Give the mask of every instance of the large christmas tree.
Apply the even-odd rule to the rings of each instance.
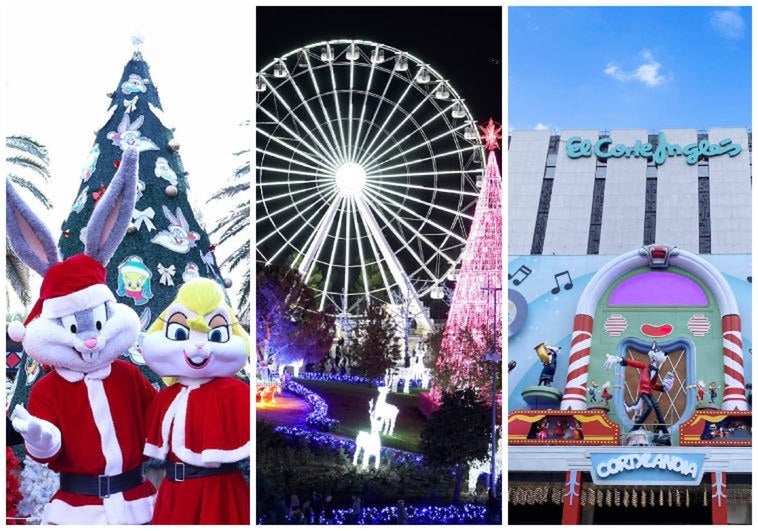
[[[196,276],[211,277],[224,286],[214,255],[214,246],[198,222],[188,199],[189,187],[173,131],[165,120],[157,88],[151,77],[148,65],[137,48],[125,67],[111,99],[108,120],[96,133],[94,142],[80,176],[78,193],[67,218],[62,224],[59,246],[62,259],[84,251],[83,233],[97,201],[109,184],[119,166],[123,150],[133,145],[140,151],[139,164],[138,198],[130,228],[107,266],[107,282],[119,302],[129,305],[140,317],[144,330],[174,298],[181,284]],[[19,371],[10,407],[27,402],[29,389],[39,375],[39,367],[24,355],[25,370]],[[123,355],[137,365],[155,386],[161,386],[161,380],[146,366],[136,346]],[[73,175],[60,177],[73,180]]]
[[[151,76],[148,66],[138,49],[125,67],[122,76],[111,97],[108,121],[96,134],[94,143],[81,173],[78,194],[68,217],[63,223],[59,246],[64,258],[83,251],[83,231],[97,201],[109,184],[118,166],[124,149],[133,145],[140,151],[138,195],[131,226],[107,267],[108,284],[116,295],[117,301],[128,305],[138,312],[145,329],[174,298],[180,285],[193,277],[203,276],[215,279],[224,287],[214,256],[214,247],[198,222],[188,199],[189,186],[172,130],[165,120],[156,85]],[[137,350],[133,348],[129,355],[133,362],[142,365],[143,361]]]
[[[474,217],[462,260],[458,279],[451,303],[435,368],[435,394],[444,391],[450,392],[468,387],[478,388],[485,396],[492,369],[485,360],[485,353],[500,352],[501,311],[502,299],[492,300],[497,297],[502,285],[502,244],[501,177],[495,153],[500,129],[490,120],[487,127],[480,127],[484,132],[483,138],[489,154],[479,198],[476,205]]]

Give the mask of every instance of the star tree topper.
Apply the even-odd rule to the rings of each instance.
[[[499,144],[498,140],[502,139],[502,135],[500,134],[502,127],[496,127],[496,125],[492,118],[490,118],[488,124],[485,126],[479,126],[480,130],[484,133],[481,137],[485,144],[485,146],[490,152],[499,148]]]

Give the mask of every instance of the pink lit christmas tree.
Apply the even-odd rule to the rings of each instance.
[[[484,360],[485,353],[500,352],[501,300],[499,293],[502,283],[502,238],[501,177],[495,153],[500,137],[500,128],[490,119],[487,127],[479,126],[483,133],[482,138],[489,153],[480,195],[476,206],[473,220],[444,331],[440,351],[436,362],[435,387],[430,394],[438,400],[441,393],[469,387],[479,388],[483,396],[487,395],[492,376],[492,366]]]

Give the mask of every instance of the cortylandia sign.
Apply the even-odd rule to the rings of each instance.
[[[703,472],[704,454],[691,453],[683,454],[641,451],[625,453],[595,453],[591,455],[592,466],[591,473],[594,483],[599,484],[655,485],[662,484],[700,484]]]
[[[727,154],[731,157],[738,155],[742,150],[742,146],[734,143],[730,138],[725,138],[714,145],[705,139],[683,146],[666,142],[664,133],[659,133],[657,146],[637,140],[632,146],[621,144],[613,144],[611,137],[603,137],[594,142],[592,140],[575,136],[566,139],[566,152],[568,157],[574,159],[595,156],[602,159],[612,158],[631,157],[648,159],[652,158],[656,164],[661,165],[671,156],[684,156],[688,164],[692,165],[696,164],[701,156],[710,157]]]

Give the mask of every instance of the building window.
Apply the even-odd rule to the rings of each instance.
[[[605,182],[605,167],[596,167],[596,176],[594,184],[591,215],[587,249],[587,254],[599,254],[599,249],[601,232]],[[600,175],[602,172],[602,178]]]
[[[648,177],[646,181],[645,206],[645,214],[643,232],[643,245],[655,244],[656,232],[656,214],[657,192],[657,178]],[[648,170],[651,168],[648,165]]]
[[[710,193],[709,178],[707,176],[698,178],[698,192],[699,214],[699,254],[707,254],[711,253],[711,230],[710,207]]]
[[[531,252],[532,255],[539,255],[543,253],[544,241],[552,193],[553,179],[544,178],[543,181],[535,227]]]

